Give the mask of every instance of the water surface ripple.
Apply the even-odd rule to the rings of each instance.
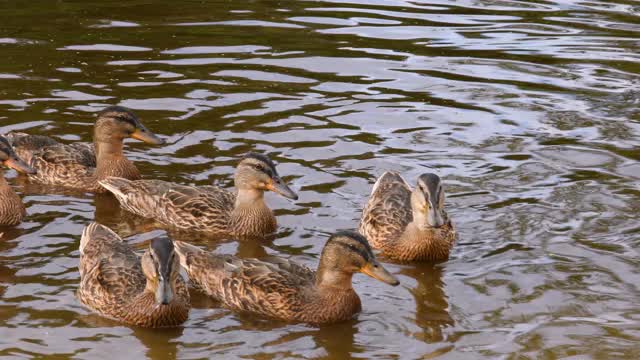
[[[147,177],[188,184],[232,186],[232,172],[239,156],[251,149],[271,154],[281,173],[301,195],[296,203],[268,194],[282,228],[276,241],[263,245],[188,239],[221,252],[249,256],[280,255],[315,267],[327,235],[337,229],[354,228],[374,179],[387,169],[402,172],[412,183],[422,172],[435,171],[446,180],[448,210],[458,226],[459,240],[448,263],[437,265],[387,264],[403,283],[396,289],[358,275],[354,280],[365,310],[348,323],[319,327],[274,322],[235,314],[194,293],[194,307],[184,328],[154,331],[123,326],[90,313],[76,301],[79,234],[93,218],[113,226],[140,246],[162,231],[140,232],[140,222],[122,213],[110,197],[48,191],[23,183],[12,170],[5,172],[28,205],[28,219],[17,228],[4,229],[0,247],[0,358],[112,358],[116,348],[124,358],[344,358],[419,359],[638,358],[640,334],[639,198],[640,4],[633,0],[483,1],[320,0],[288,2],[135,2],[125,3],[36,1],[3,5],[3,24],[0,28],[0,133],[18,129],[70,141],[91,139],[92,113],[111,103],[131,107],[149,127],[168,139],[163,148],[128,142],[127,153]]]

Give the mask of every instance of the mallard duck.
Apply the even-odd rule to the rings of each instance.
[[[0,168],[0,226],[11,226],[19,224],[26,214],[26,210],[20,198],[10,186],[4,177],[3,171]],[[0,136],[0,161],[3,165],[14,169],[19,172],[30,174],[34,174],[35,170],[18,157],[5,137]]]
[[[118,106],[110,106],[98,113],[98,117],[95,123],[93,144],[83,143],[62,144],[49,137],[40,135],[30,135],[23,133],[11,133],[6,136],[17,154],[38,172],[29,176],[30,180],[38,183],[68,187],[93,192],[106,192],[97,182],[109,176],[117,176],[129,179],[140,179],[140,173],[133,163],[126,158],[123,153],[123,139],[130,137],[149,143],[159,145],[165,142],[147,129],[129,109]]]
[[[180,274],[180,263],[175,255],[173,243],[168,237],[154,238],[141,258],[136,255],[131,247],[110,229],[97,223],[92,223],[84,229],[80,242],[80,285],[77,291],[77,296],[82,303],[97,313],[128,324],[146,327],[160,327],[177,326],[186,321],[190,307],[190,297],[185,283]]]
[[[305,267],[284,259],[274,258],[261,260],[255,259],[242,259],[232,256],[209,253],[187,243],[176,241],[175,246],[181,264],[186,270],[192,283],[207,294],[233,310],[257,314],[286,321],[314,323],[330,323],[348,320],[361,310],[361,303],[359,297],[352,287],[352,277],[354,273],[360,272],[391,285],[395,286],[399,284],[398,280],[385,269],[376,259],[366,239],[360,234],[353,232],[338,232],[328,240],[322,252],[318,268],[315,272]]]
[[[375,183],[368,202],[364,208],[359,226],[359,230],[369,241],[372,247],[379,250],[387,257],[398,260],[407,261],[443,261],[448,259],[450,250],[456,239],[456,231],[444,208],[444,190],[440,179],[437,175],[430,173],[422,174],[418,179],[416,188],[412,190],[405,180],[398,174],[394,172],[386,172]]]
[[[266,156],[255,153],[247,153],[237,165],[234,180],[237,192],[233,193],[227,190],[213,186],[192,187],[156,180],[140,180],[134,181],[113,177],[100,181],[100,184],[113,193],[126,210],[147,218],[152,218],[163,224],[180,229],[225,234],[241,237],[258,237],[276,232],[277,223],[273,213],[264,201],[264,192],[269,190],[294,200],[298,197],[284,182],[277,173],[275,164]]]

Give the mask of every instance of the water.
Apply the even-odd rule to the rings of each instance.
[[[194,293],[189,321],[180,329],[144,330],[120,325],[91,314],[76,301],[79,232],[92,219],[117,226],[120,233],[136,233],[137,223],[121,214],[111,198],[28,187],[10,171],[5,172],[27,203],[29,218],[17,228],[5,229],[0,248],[0,356],[4,358],[47,357],[52,358],[240,358],[263,359],[300,358],[585,359],[638,358],[640,333],[640,281],[638,208],[640,93],[640,4],[636,1],[435,1],[339,0],[313,1],[103,3],[36,1],[2,5],[3,24],[0,28],[0,133],[17,129],[71,141],[91,141],[92,113],[110,103],[131,107],[150,128],[169,140],[162,148],[128,141],[127,153],[145,176],[187,184],[232,186],[232,172],[239,156],[250,150],[268,153],[279,163],[279,172],[301,194],[295,203],[271,194],[267,201],[276,211],[282,228],[275,242],[262,245],[193,240],[216,251],[251,256],[275,254],[315,267],[327,235],[337,229],[354,228],[374,179],[386,170],[401,171],[412,184],[422,172],[435,171],[445,179],[448,210],[458,228],[459,240],[448,263],[437,265],[386,265],[403,283],[396,289],[360,275],[354,279],[365,309],[354,321],[323,327],[282,323],[236,315]],[[156,230],[131,237],[138,246],[162,232]]]

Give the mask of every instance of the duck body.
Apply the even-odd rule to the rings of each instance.
[[[19,224],[23,219],[26,214],[26,209],[21,199],[18,195],[7,182],[0,169],[0,226],[13,226]]]
[[[353,250],[354,254],[343,255],[351,247],[364,248],[364,256],[372,256],[361,243],[341,235],[333,239],[331,244],[325,246],[318,271],[314,271],[290,261],[274,257],[263,260],[253,259],[242,259],[232,256],[208,253],[192,245],[176,241],[176,248],[181,264],[186,270],[192,283],[203,292],[235,311],[256,314],[285,321],[313,323],[333,323],[350,319],[361,310],[361,301],[351,284],[352,275],[366,262],[375,262],[375,258],[356,258],[353,262],[351,257],[358,257],[358,250]],[[397,280],[376,262],[376,270],[379,277],[390,284],[397,285]]]
[[[0,168],[0,226],[13,226],[19,224],[23,219],[26,214],[26,209],[21,199],[18,195],[11,187],[5,179],[3,170]],[[28,173],[33,173],[36,171],[29,166],[15,153],[7,139],[3,136],[0,136],[0,163],[5,166],[13,168],[19,172]]]
[[[80,244],[80,263],[79,268],[81,280],[77,293],[78,298],[85,306],[102,315],[129,324],[144,327],[160,327],[177,326],[186,321],[190,307],[190,297],[184,280],[180,277],[177,262],[172,265],[173,258],[163,259],[163,254],[173,251],[171,240],[165,239],[155,241],[140,259],[125,242],[109,229],[97,223],[91,223],[83,232]],[[154,250],[154,246],[160,250]]]
[[[218,233],[232,235],[230,224],[237,194],[214,186],[202,186],[198,187],[188,186],[157,180],[145,180],[133,181],[121,178],[112,177],[102,182],[103,186],[112,192],[119,201],[122,207],[128,211],[146,218],[151,218],[165,225],[186,230]],[[249,220],[242,228],[244,234],[267,234],[275,231],[277,225],[274,214],[263,201],[252,204],[251,212],[247,212],[247,217],[237,216],[238,221],[242,219]]]
[[[9,133],[7,137],[17,154],[36,170],[36,174],[30,175],[29,179],[34,182],[43,184],[67,187],[92,192],[104,192],[98,181],[110,176],[118,176],[130,179],[140,179],[140,173],[133,163],[124,156],[123,149],[123,140],[127,137],[133,137],[150,143],[161,144],[162,140],[147,130],[130,110],[121,107],[111,106],[99,113],[94,130],[94,144],[82,143],[62,144],[49,137],[40,135],[31,135],[23,133]]]
[[[245,237],[258,237],[273,233],[277,230],[276,218],[264,200],[264,191],[272,188],[291,198],[297,198],[297,195],[286,186],[279,177],[272,162],[265,156],[257,154],[248,154],[240,163],[236,172],[236,185],[241,184],[235,193],[215,186],[188,186],[157,180],[139,180],[135,181],[113,177],[100,181],[101,185],[115,195],[123,208],[133,213],[147,218],[151,218],[165,225],[179,229]]]
[[[420,177],[417,188],[412,189],[399,174],[392,172],[386,172],[378,179],[373,188],[370,198],[363,211],[359,227],[359,231],[368,239],[372,247],[381,251],[384,256],[401,261],[444,261],[448,259],[450,251],[454,244],[457,236],[454,226],[443,207],[444,199],[444,191],[437,176],[433,174],[426,174]]]

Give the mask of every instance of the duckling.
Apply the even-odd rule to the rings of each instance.
[[[326,243],[321,255],[318,268],[315,272],[305,267],[284,259],[274,258],[261,260],[255,259],[241,259],[233,256],[208,253],[195,246],[182,242],[176,241],[175,246],[182,265],[194,285],[232,310],[257,314],[263,316],[287,321],[319,324],[336,322],[348,320],[361,310],[361,300],[352,287],[352,275],[359,272],[396,287],[400,282],[384,268],[376,259],[366,239],[360,234],[348,231],[334,233]]]
[[[418,179],[416,188],[412,190],[405,180],[398,174],[394,172],[385,172],[375,183],[370,198],[363,211],[359,227],[359,231],[368,239],[372,247],[379,250],[388,258],[404,261],[444,261],[448,259],[450,251],[456,241],[456,231],[444,208],[445,193],[440,179],[437,175],[430,173],[422,174]]]
[[[4,177],[3,171],[0,169],[0,226],[13,226],[19,224],[26,214],[26,209],[20,198],[9,185]],[[35,170],[18,157],[5,137],[0,136],[0,161],[3,165],[14,169],[19,172],[30,174],[34,174]]]
[[[178,229],[200,231],[242,237],[259,237],[274,233],[278,227],[274,214],[264,201],[264,192],[268,190],[273,191],[287,198],[296,200],[298,196],[284,182],[278,174],[274,163],[266,156],[255,153],[247,153],[237,165],[234,180],[237,191],[233,193],[224,189],[213,186],[192,187],[156,180],[140,180],[134,181],[113,177],[100,181],[101,185],[113,193],[126,210],[147,218],[152,218],[161,223]]]
[[[106,192],[97,182],[109,176],[117,176],[129,179],[140,179],[140,173],[133,163],[126,158],[123,153],[123,139],[130,137],[152,144],[159,145],[165,143],[162,139],[145,128],[136,115],[129,109],[118,106],[110,106],[99,112],[94,128],[94,144],[82,143],[62,144],[49,137],[40,135],[30,135],[23,133],[9,133],[7,138],[19,156],[36,169],[37,173],[29,176],[30,180],[37,183],[67,187],[92,192]]]
[[[180,274],[180,265],[175,253],[172,241],[166,237],[154,238],[141,258],[136,255],[131,247],[110,229],[97,223],[92,223],[84,229],[80,242],[80,285],[77,291],[78,298],[85,306],[102,315],[129,324],[144,327],[161,327],[178,326],[187,320],[190,307],[190,296],[185,283]]]

